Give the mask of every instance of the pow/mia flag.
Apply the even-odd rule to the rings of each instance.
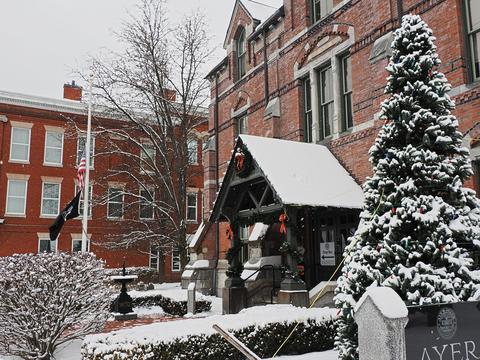
[[[78,217],[79,215],[79,204],[81,192],[80,190],[77,194],[57,217],[54,222],[49,228],[50,236],[50,241],[55,241],[57,238],[66,220]]]

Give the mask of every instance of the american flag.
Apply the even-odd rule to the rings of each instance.
[[[82,189],[84,188],[84,176],[86,169],[86,160],[84,155],[83,154],[79,164],[77,174],[78,184],[81,190]]]

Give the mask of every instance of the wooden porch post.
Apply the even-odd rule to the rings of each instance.
[[[240,257],[241,241],[238,235],[238,223],[236,220],[232,220],[231,227],[232,233],[231,246],[230,250],[232,256],[229,260],[229,277],[226,279],[222,294],[222,306],[223,314],[233,314],[237,313],[246,307],[247,303],[247,290],[244,282],[241,276],[241,270],[243,267]]]
[[[287,252],[285,258],[288,269],[285,279],[281,282],[279,295],[278,298],[279,303],[289,303],[300,307],[304,306],[307,307],[309,302],[308,294],[305,282],[297,276],[297,270],[298,262],[296,257],[289,252]],[[286,224],[287,229],[286,240],[290,249],[295,250],[298,248],[297,239],[298,226],[297,221],[297,209],[293,208],[288,208],[288,215],[289,218]]]

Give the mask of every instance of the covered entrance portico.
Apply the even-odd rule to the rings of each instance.
[[[242,275],[243,268],[242,255],[244,245],[241,238],[241,230],[248,226],[260,223],[269,225],[270,236],[276,238],[276,251],[281,254],[282,272],[278,302],[304,306],[309,306],[308,289],[329,278],[340,261],[347,239],[354,231],[358,223],[358,215],[363,203],[363,191],[325,146],[246,135],[239,135],[233,154],[214,207],[210,222],[228,222],[226,234],[232,244],[226,255],[229,265],[223,295],[224,313],[236,313],[247,305],[247,292]]]

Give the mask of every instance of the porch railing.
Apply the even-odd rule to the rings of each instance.
[[[265,269],[271,269],[272,271],[272,288],[270,292],[270,303],[273,304],[273,299],[275,295],[275,290],[281,288],[276,286],[275,275],[276,270],[280,270],[280,268],[273,265],[263,265],[254,272],[247,277],[248,278],[243,279],[244,281],[245,282],[256,274],[264,270]],[[252,297],[256,294],[253,294],[249,297]]]

